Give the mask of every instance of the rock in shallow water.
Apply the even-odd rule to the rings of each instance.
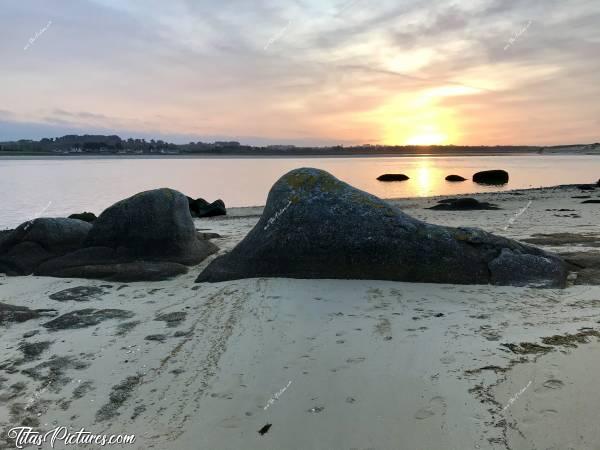
[[[216,282],[242,278],[267,277],[366,279],[465,284],[536,285],[552,287],[564,287],[566,276],[565,264],[559,257],[536,248],[474,228],[453,228],[429,224],[413,218],[382,200],[349,185],[321,170],[305,168],[291,171],[275,183],[271,190],[261,219],[245,238],[229,253],[215,259],[197,278],[197,282]]]
[[[495,185],[504,184],[508,183],[509,179],[509,174],[504,170],[488,170],[475,173],[472,178],[474,182],[481,184]]]
[[[409,180],[408,176],[404,174],[384,174],[377,177],[378,182],[379,181],[387,182],[398,181],[402,181]]]
[[[466,178],[463,177],[459,175],[452,174],[445,177],[445,180],[448,181],[455,182],[459,182],[466,181]]]

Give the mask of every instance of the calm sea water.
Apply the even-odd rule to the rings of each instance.
[[[141,191],[161,187],[174,188],[192,197],[202,197],[210,201],[221,197],[228,206],[245,206],[264,205],[269,188],[284,173],[297,167],[313,167],[325,169],[344,181],[383,198],[412,197],[448,194],[458,194],[575,183],[595,182],[600,176],[600,156],[530,155],[504,156],[403,157],[293,158],[234,158],[138,159],[94,158],[0,159],[0,229],[15,226],[36,216],[66,216],[74,212],[91,211],[97,214],[114,202]],[[443,178],[449,174],[459,174],[468,179],[475,171],[500,168],[510,171],[510,182],[502,187],[485,187],[468,181],[461,183],[448,183]],[[411,178],[407,182],[381,183],[375,177],[388,172],[404,173]]]

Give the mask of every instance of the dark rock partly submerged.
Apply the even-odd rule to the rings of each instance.
[[[509,174],[504,170],[489,170],[485,171],[478,172],[473,175],[473,181],[480,184],[486,184],[493,185],[504,184],[508,183],[509,179]]]
[[[445,180],[448,181],[455,182],[459,182],[466,181],[466,178],[463,177],[459,175],[455,175],[453,174],[445,177]]]
[[[413,218],[382,200],[349,185],[321,170],[305,168],[291,171],[276,182],[271,190],[261,219],[245,238],[229,253],[214,260],[197,278],[196,282],[216,282],[242,278],[267,277],[367,279],[466,284],[536,285],[558,287],[564,286],[566,278],[565,264],[559,257],[536,248],[474,228],[452,228],[429,224]]]
[[[402,174],[384,174],[377,177],[377,180],[385,182],[402,181],[409,180],[409,176]]]

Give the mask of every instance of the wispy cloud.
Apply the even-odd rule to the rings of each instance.
[[[286,2],[271,0],[213,2],[208,0],[139,1],[87,0],[76,2],[22,0],[4,4],[0,22],[3,32],[0,48],[3,64],[0,97],[5,113],[0,117],[6,121],[75,128],[129,130],[160,135],[253,137],[268,142],[282,140],[293,142],[380,142],[399,122],[407,133],[418,124],[402,121],[419,104],[421,120],[439,121],[430,125],[451,128],[454,143],[532,143],[547,144],[594,139],[600,114],[597,53],[600,42],[600,4],[594,0],[557,1],[469,0],[459,3],[448,0],[411,0],[399,3],[394,0],[298,0]],[[53,25],[35,41],[35,51],[22,51],[32,32],[51,21]],[[505,51],[506,42],[530,19],[534,24]],[[447,86],[464,87],[461,96]],[[401,132],[394,139],[406,139]]]

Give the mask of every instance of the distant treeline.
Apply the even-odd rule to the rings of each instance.
[[[158,140],[132,139],[122,139],[116,135],[67,135],[56,138],[44,138],[38,141],[32,140],[22,140],[6,142],[0,142],[0,152],[29,154],[33,153],[56,154],[220,154],[243,155],[352,155],[391,154],[498,153],[533,153],[542,151],[544,147],[522,146],[457,146],[453,145],[413,146],[360,145],[352,146],[304,147],[289,145],[250,146],[233,141],[219,141],[211,143],[193,142],[186,144],[176,144]]]

